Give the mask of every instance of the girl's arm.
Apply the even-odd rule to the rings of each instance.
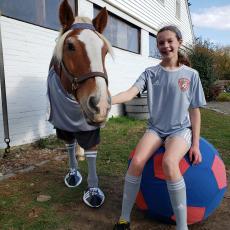
[[[198,108],[193,108],[195,109],[190,109],[189,112],[190,117],[191,121],[192,129],[192,145],[189,152],[190,160],[191,162],[193,159],[193,163],[196,164],[200,163],[202,161],[202,157],[200,152],[199,145],[200,134],[201,120],[200,109]]]
[[[112,97],[112,105],[114,104],[118,104],[130,101],[131,100],[139,93],[139,89],[136,87],[135,86],[131,87],[131,88],[116,95]]]

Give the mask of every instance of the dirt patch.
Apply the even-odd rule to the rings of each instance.
[[[43,228],[48,229],[69,230],[73,229],[82,230],[111,230],[113,226],[120,214],[121,206],[123,181],[123,177],[116,177],[100,176],[101,185],[106,195],[106,202],[102,207],[96,210],[87,207],[82,203],[83,186],[81,186],[66,196],[67,188],[64,188],[63,177],[65,174],[67,162],[66,154],[63,154],[64,149],[53,150],[47,149],[37,149],[32,146],[12,151],[8,157],[0,160],[1,177],[15,173],[16,175],[9,179],[2,180],[0,183],[0,194],[7,196],[13,196],[18,193],[24,193],[23,200],[19,204],[19,208],[37,197],[42,191],[52,195],[51,200],[53,200],[52,209],[58,218],[63,218],[63,216],[69,216],[68,222],[68,226],[63,224],[64,227],[60,226],[53,228]],[[208,219],[201,223],[190,226],[189,229],[196,230],[222,230],[229,229],[230,219],[230,192],[229,187],[220,206]],[[175,226],[163,224],[146,218],[142,212],[134,208],[132,215],[132,230],[174,230]],[[33,221],[45,212],[45,207],[39,207],[37,208],[31,208],[25,215],[25,219]],[[49,186],[49,180],[57,184],[58,187],[53,194]],[[60,194],[60,197],[64,197],[65,202],[60,202],[58,198],[55,194]],[[35,167],[28,173],[25,171],[32,166]],[[228,184],[230,183],[229,178],[229,171],[228,174]],[[21,187],[20,183],[27,184]],[[38,183],[39,177],[43,178]],[[5,229],[17,229],[15,228],[2,228]],[[15,210],[16,213],[21,211]],[[38,178],[36,180],[30,178]],[[27,186],[30,188],[25,188]]]

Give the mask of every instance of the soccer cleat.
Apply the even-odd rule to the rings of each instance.
[[[72,187],[77,187],[82,181],[82,177],[78,170],[72,169],[71,169],[69,173],[65,176],[64,181],[67,187],[74,188]]]
[[[89,188],[84,192],[83,199],[84,203],[90,207],[94,208],[98,208],[99,207],[104,203],[105,197],[104,193],[98,188],[96,187],[91,187],[93,188]]]
[[[114,230],[131,230],[130,227],[130,223],[124,220],[121,220],[117,223],[116,223],[113,229]]]

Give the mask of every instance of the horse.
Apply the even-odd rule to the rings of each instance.
[[[47,90],[50,106],[49,122],[53,125],[56,130],[57,137],[65,141],[66,146],[69,157],[69,162],[70,170],[64,178],[65,186],[72,187],[76,187],[80,185],[82,179],[75,154],[77,145],[81,146],[85,151],[85,155],[88,165],[88,177],[87,179],[88,185],[83,195],[83,200],[86,205],[94,208],[98,208],[104,203],[105,195],[98,185],[98,178],[96,170],[96,166],[97,146],[100,142],[100,128],[105,125],[111,106],[111,96],[108,87],[108,78],[105,66],[105,60],[107,53],[113,55],[111,45],[102,34],[107,24],[108,12],[104,7],[92,21],[86,17],[75,17],[71,8],[67,0],[65,0],[60,4],[59,11],[59,16],[61,28],[49,67],[49,74],[47,80]]]

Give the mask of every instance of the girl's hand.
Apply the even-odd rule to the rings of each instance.
[[[202,156],[200,151],[199,146],[194,146],[192,145],[189,151],[189,156],[190,160],[192,163],[193,164],[197,164],[201,163],[202,159]]]

